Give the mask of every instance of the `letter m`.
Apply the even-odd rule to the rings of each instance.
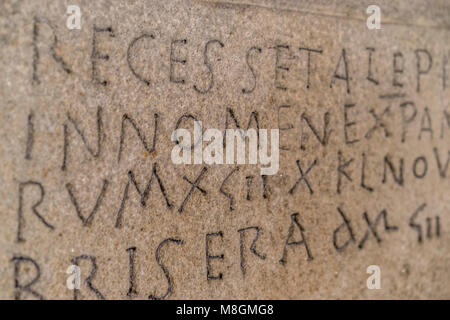
[[[226,146],[226,139],[227,131],[230,127],[230,121],[231,123],[232,121],[237,129],[241,129],[239,122],[231,108],[227,108],[226,111],[225,125],[224,138],[224,146]],[[257,111],[253,111],[250,116],[248,121],[246,131],[250,128],[252,121],[254,121],[256,125],[256,132],[257,136],[258,148],[260,148],[260,144],[259,131],[260,128]],[[238,130],[240,131],[240,135],[242,140],[245,141],[246,133],[244,130]]]

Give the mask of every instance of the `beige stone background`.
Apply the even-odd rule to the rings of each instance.
[[[7,1],[0,2],[0,299],[14,299],[14,256],[29,256],[39,265],[41,276],[31,288],[47,299],[72,299],[74,293],[66,287],[66,270],[75,256],[88,255],[96,257],[97,270],[91,281],[106,299],[129,299],[129,247],[136,247],[134,259],[134,300],[164,295],[169,284],[154,255],[159,244],[166,238],[182,239],[183,244],[170,243],[161,249],[160,263],[166,267],[173,285],[169,299],[313,299],[450,298],[450,173],[448,169],[450,152],[449,101],[450,90],[449,1],[443,1],[206,1]],[[242,165],[222,187],[234,199],[232,212],[227,197],[219,191],[222,183],[235,165],[210,165],[198,185],[208,192],[203,196],[197,189],[191,194],[182,213],[177,212],[191,186],[182,177],[194,181],[203,165],[173,165],[169,156],[174,144],[169,138],[182,114],[191,114],[203,122],[203,127],[224,129],[228,108],[232,109],[241,126],[246,128],[252,111],[256,111],[261,129],[291,128],[280,132],[280,144],[290,149],[280,151],[280,168],[277,174],[267,177],[265,199],[258,166]],[[120,229],[114,226],[131,169],[142,189],[150,177],[155,162],[172,206],[169,210],[154,179],[145,207],[131,184]],[[296,212],[313,259],[308,261],[304,245],[286,247],[286,264],[279,264],[291,222],[290,215]],[[336,208],[341,207],[353,229],[355,240],[339,253],[333,246],[333,233],[343,222]],[[150,145],[154,137],[154,113],[159,114],[155,151],[148,154],[129,122],[125,124],[122,156],[118,159],[123,114],[131,116]],[[55,229],[50,231],[31,210],[41,196],[38,186],[29,184],[22,191],[22,242],[17,242],[20,182],[33,181],[41,183],[46,193],[37,210]],[[109,182],[103,199],[88,226],[80,221],[65,185],[70,183],[84,217],[93,209],[105,178]],[[381,219],[375,227],[381,243],[371,233],[361,249],[357,248],[368,227],[363,212],[372,220],[385,208],[389,225],[399,227],[397,232],[386,232]],[[245,277],[241,270],[239,229],[254,226],[261,227],[255,249],[267,258],[261,259],[249,251],[255,232],[247,232],[243,244]],[[97,147],[97,107],[102,107],[101,150],[97,158],[90,154],[69,118],[75,122],[94,152]],[[210,261],[212,275],[223,274],[221,280],[207,280],[205,235],[222,231],[223,237],[210,238],[210,255],[225,255]],[[366,9],[369,4],[379,4],[382,13],[381,30],[368,30]],[[95,59],[97,79],[108,81],[106,86],[94,81],[92,69],[94,26],[112,30],[95,34],[97,52],[109,55],[109,60]],[[79,5],[82,14],[80,30],[68,30],[66,9],[69,4]],[[381,270],[381,290],[369,290],[366,286],[368,265],[378,265]],[[185,58],[186,64],[176,63],[172,72],[185,83],[170,82],[171,40],[188,40],[175,48],[175,56]],[[92,267],[87,260],[80,262],[82,282],[78,298],[97,299],[84,281]],[[288,192],[300,176],[295,160],[299,160],[304,172],[316,158],[318,162],[307,175],[313,194],[302,181],[292,193]],[[321,144],[301,115],[305,114],[323,138],[325,112],[329,112],[328,143]],[[388,156],[398,175],[403,160],[403,186],[395,182],[389,167],[383,184],[384,157]],[[17,274],[20,284],[34,279],[36,270],[30,263],[22,263]],[[145,38],[130,49],[131,66],[150,83],[146,84],[133,75],[127,61],[127,51],[134,38],[151,33],[155,39]],[[339,151],[345,160],[355,159],[345,169],[352,181],[341,175],[341,193],[337,194]],[[211,79],[204,55],[205,45],[209,40],[220,40],[208,47],[206,57],[215,79],[210,91],[200,95],[193,86],[205,90]],[[414,221],[423,228],[423,239],[419,244],[417,230],[409,225],[412,214],[425,202],[425,206]],[[322,49],[322,54],[311,54],[309,89],[307,85],[307,53],[298,48]],[[407,101],[415,104],[417,115],[404,126],[402,110],[409,119],[413,111],[400,106]],[[350,93],[346,81],[332,75],[345,75],[344,62],[338,63],[345,48]],[[64,124],[67,128],[68,153],[65,171],[61,169],[64,151]],[[401,51],[403,73],[394,73],[394,55]],[[390,105],[389,111],[371,134],[366,135],[376,123],[371,111],[378,116]],[[427,56],[415,50],[427,50],[433,61],[428,73],[417,76],[419,70],[427,69]],[[368,80],[369,48],[373,48],[371,67],[376,84]],[[424,156],[428,170],[423,178],[414,177],[413,167],[422,174],[423,160]],[[254,176],[250,186],[251,200],[246,200],[246,176]],[[303,240],[300,231],[294,224],[291,242]],[[373,188],[372,193],[361,187],[361,171],[365,169],[365,183]],[[245,57],[251,47],[261,48],[250,52],[248,60],[255,74],[254,78]],[[341,243],[349,236],[345,230],[338,234]],[[345,129],[350,140],[358,139],[357,143],[345,144]],[[436,215],[440,222],[440,236],[435,233]],[[345,105],[354,104],[345,121]],[[192,128],[192,120],[183,120],[182,127]],[[35,298],[31,293],[21,292],[20,298]],[[58,58],[63,60],[71,72],[65,72]],[[254,86],[252,93],[243,93],[242,89]],[[390,100],[379,96],[400,94]],[[427,217],[432,224],[427,238]],[[394,77],[404,86],[393,86]],[[33,65],[39,82],[33,81]]]

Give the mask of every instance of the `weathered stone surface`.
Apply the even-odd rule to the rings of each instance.
[[[0,5],[0,241],[0,299],[24,298],[71,299],[75,295],[66,285],[68,266],[79,263],[82,282],[77,298],[129,299],[130,288],[130,253],[134,262],[132,298],[164,297],[172,299],[187,298],[288,298],[450,298],[449,284],[450,176],[450,64],[449,32],[450,4],[446,1],[377,1],[382,13],[380,31],[366,28],[366,5],[358,1],[142,1],[81,1],[81,30],[67,29],[67,1],[3,1]],[[234,128],[237,122],[242,128],[280,129],[280,167],[276,175],[261,178],[259,165],[173,165],[171,136],[179,121],[180,128],[193,128],[192,116],[202,121],[204,128]],[[381,270],[381,290],[368,290],[366,267],[377,264]],[[24,286],[36,276],[36,266],[18,257],[29,257],[40,267],[40,277],[30,290],[14,290],[14,277]],[[150,190],[142,202],[136,186],[143,192],[156,167]],[[93,258],[97,264],[90,291],[84,280],[91,274]],[[204,166],[205,170],[196,188],[188,192]]]

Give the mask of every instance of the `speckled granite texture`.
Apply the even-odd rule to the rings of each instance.
[[[180,299],[312,299],[450,298],[450,60],[449,31],[450,5],[448,1],[276,1],[48,1],[4,1],[0,5],[0,299],[25,299],[138,299],[157,298]],[[280,160],[277,174],[261,178],[259,165],[174,165],[171,160],[172,132],[176,127],[192,130],[194,118],[203,122],[203,128],[245,128],[280,129]],[[381,9],[381,30],[369,30],[366,24],[368,4],[378,4]],[[66,28],[67,6],[74,4],[81,8],[81,30]],[[67,268],[77,264],[81,271],[81,286],[75,292],[67,287]],[[367,289],[368,266],[377,265],[381,272],[381,289]]]

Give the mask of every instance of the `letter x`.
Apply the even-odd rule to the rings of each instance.
[[[183,213],[182,212],[187,201],[195,189],[197,189],[204,195],[206,195],[207,192],[203,189],[198,186],[198,184],[200,181],[203,175],[207,170],[207,168],[203,166],[202,170],[199,175],[194,182],[192,182],[185,176],[182,178],[186,181],[191,184],[191,188],[186,196],[179,209],[178,210],[179,213]]]
[[[306,171],[305,174],[303,171],[300,165],[300,161],[298,159],[296,162],[301,176],[300,177],[289,191],[290,194],[294,194],[293,193],[297,186],[301,181],[304,181],[310,192],[310,194],[313,194],[313,190],[310,185],[309,182],[306,177],[309,172],[317,163],[317,159],[315,159],[313,163],[311,165]]]
[[[379,236],[376,231],[376,228],[380,220],[383,219],[384,225],[384,230],[387,232],[397,231],[399,227],[395,226],[392,226],[388,225],[387,218],[387,212],[386,210],[382,210],[376,217],[374,221],[370,221],[370,220],[366,212],[363,213],[363,217],[366,222],[368,226],[367,230],[365,234],[361,240],[358,246],[359,249],[363,249],[364,244],[371,233],[375,238],[378,244],[381,242],[381,238]]]
[[[366,133],[365,138],[370,139],[374,131],[380,128],[384,129],[385,137],[389,137],[391,134],[387,129],[386,125],[383,119],[388,113],[389,115],[390,107],[391,106],[387,106],[380,116],[377,115],[373,109],[369,111],[372,115],[375,121],[375,123],[373,127]]]

